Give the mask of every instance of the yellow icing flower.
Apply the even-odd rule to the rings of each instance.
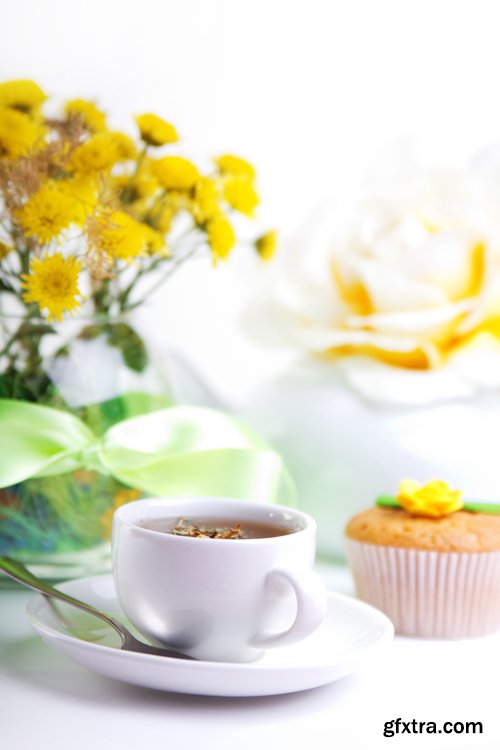
[[[193,216],[198,223],[202,224],[217,215],[220,211],[218,203],[219,192],[216,181],[207,177],[202,177],[196,184],[191,209]]]
[[[104,172],[108,172],[111,168],[120,158],[118,149],[112,137],[106,131],[95,135],[80,145],[74,152],[70,161],[70,167],[73,171],[85,174]]]
[[[200,177],[199,172],[195,165],[184,157],[174,156],[167,156],[153,163],[153,169],[156,176],[163,188],[177,190],[188,190],[194,187]]]
[[[422,486],[414,480],[409,479],[401,481],[396,499],[403,508],[412,515],[437,518],[451,514],[463,508],[462,492],[451,488],[446,482],[438,480],[432,481]]]
[[[252,165],[242,158],[230,154],[226,154],[219,157],[214,160],[222,174],[237,177],[245,177],[251,180],[253,180],[255,176],[255,171]]]
[[[60,321],[64,312],[71,312],[80,306],[78,280],[81,267],[80,261],[73,257],[64,259],[60,252],[53,255],[40,258],[33,258],[30,264],[30,274],[22,274],[22,286],[27,290],[23,295],[23,301],[37,303],[41,310],[46,309],[49,321],[53,319]]]
[[[26,155],[35,145],[39,141],[43,138],[44,132],[43,128],[37,125],[24,113],[15,109],[4,108],[0,108],[0,156],[6,156],[10,158],[15,158]]]
[[[276,230],[272,230],[262,235],[256,240],[255,245],[258,254],[264,261],[268,261],[274,256],[277,245],[277,239],[278,239]]]
[[[257,193],[253,185],[247,178],[235,177],[227,180],[224,184],[223,192],[225,200],[232,208],[249,217],[253,217],[255,209],[259,202]]]
[[[175,127],[161,118],[153,114],[144,114],[136,117],[136,121],[139,128],[141,137],[144,142],[153,146],[158,146],[178,142],[178,135]]]
[[[37,111],[41,104],[45,101],[47,97],[40,87],[34,82],[30,80],[12,80],[0,84],[0,106],[12,108],[28,114],[31,114]]]
[[[107,216],[101,217],[100,223],[99,250],[111,257],[116,259],[127,260],[138,256],[146,249],[146,240],[143,226],[128,214],[122,211],[116,211]]]
[[[207,234],[209,245],[211,249],[214,260],[225,259],[229,254],[236,242],[236,237],[232,226],[224,215],[222,213],[207,223]]]
[[[47,183],[30,198],[25,205],[16,212],[16,217],[23,230],[24,236],[35,236],[40,244],[46,244],[55,238],[72,224],[82,223],[85,217],[80,201],[52,183]]]
[[[106,115],[100,110],[99,110],[93,102],[82,99],[75,99],[66,103],[65,110],[66,114],[71,117],[80,117],[83,124],[87,129],[96,132],[106,129]]]

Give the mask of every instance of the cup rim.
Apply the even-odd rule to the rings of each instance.
[[[136,514],[134,521],[126,516],[137,512],[139,508],[158,504],[163,501],[182,503],[195,502],[202,504],[212,501],[231,504],[236,503],[244,507],[249,506],[257,510],[269,511],[273,509],[292,514],[294,518],[302,522],[303,526],[289,534],[276,536],[246,539],[211,539],[210,549],[215,544],[223,544],[226,548],[238,542],[245,542],[245,547],[249,545],[272,544],[278,540],[282,542],[286,540],[295,539],[307,532],[316,532],[316,523],[313,517],[295,508],[277,503],[270,503],[231,497],[213,496],[175,496],[171,497],[164,497],[144,498],[129,502],[115,510],[113,517],[113,528],[119,523],[135,530],[146,537],[157,538],[168,538],[168,543],[192,543],[199,544],[199,539],[170,534],[152,529],[139,525],[139,518]]]

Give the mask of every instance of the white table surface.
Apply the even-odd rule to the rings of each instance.
[[[245,750],[285,749],[338,750],[385,748],[500,748],[500,635],[468,641],[431,641],[397,638],[381,658],[354,675],[324,687],[290,695],[247,699],[229,699],[181,695],[140,688],[107,679],[70,662],[34,635],[23,614],[31,593],[20,590],[0,590],[0,746],[6,750],[102,750],[142,750],[147,748]],[[399,735],[389,739],[382,736],[384,722],[399,717],[406,721],[482,721],[484,729],[482,736],[450,735]],[[317,567],[328,587],[344,593],[353,593],[348,570],[323,564]]]

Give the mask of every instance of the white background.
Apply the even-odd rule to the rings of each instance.
[[[494,0],[239,0],[65,0],[4,0],[2,7],[1,77],[34,77],[48,93],[60,99],[79,96],[95,99],[117,126],[134,129],[130,115],[151,110],[176,123],[185,140],[185,153],[208,154],[231,150],[252,160],[258,168],[263,202],[262,227],[277,225],[284,241],[323,199],[348,192],[385,145],[402,135],[418,136],[455,161],[463,161],[477,148],[500,139],[500,86],[499,3]],[[158,296],[154,309],[163,338],[181,345],[202,372],[227,398],[237,398],[269,375],[282,360],[245,339],[237,327],[238,312],[264,276],[242,255],[214,273],[206,262],[188,270]]]
[[[500,139],[500,4],[495,0],[241,0],[3,0],[1,11],[1,78],[35,78],[49,94],[62,98],[93,97],[119,127],[132,127],[131,114],[152,111],[174,122],[186,140],[186,153],[200,154],[233,151],[249,158],[258,168],[263,201],[262,226],[277,225],[285,241],[319,202],[351,190],[379,150],[400,135],[416,135],[457,161],[465,160],[472,150]],[[183,348],[213,385],[227,398],[236,398],[267,377],[279,361],[243,336],[236,323],[243,303],[253,296],[261,272],[243,256],[214,272],[205,262],[183,272],[168,289],[162,291],[153,310],[158,323],[156,335]],[[463,700],[454,714],[452,696],[446,695],[451,718],[463,719]],[[483,663],[477,677],[482,694],[489,694]],[[250,720],[266,722],[264,704],[260,714]],[[478,718],[476,704],[472,705],[471,718]],[[425,746],[418,737],[412,747]],[[455,746],[466,747],[462,737]],[[213,708],[205,703],[207,717]],[[496,659],[490,669],[498,671]]]

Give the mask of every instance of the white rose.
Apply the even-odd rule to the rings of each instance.
[[[287,311],[296,342],[310,352],[340,358],[350,382],[368,398],[381,401],[425,403],[437,399],[471,396],[481,389],[500,386],[500,181],[484,156],[465,170],[408,170],[371,183],[347,213],[342,209],[327,211],[315,219],[291,249],[277,289],[280,306]]]

